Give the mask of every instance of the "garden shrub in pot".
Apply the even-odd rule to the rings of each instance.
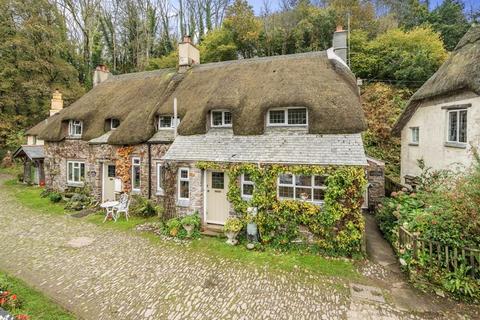
[[[239,242],[236,238],[238,234],[243,228],[244,227],[243,223],[240,219],[235,217],[230,217],[226,222],[224,226],[224,232],[228,239],[226,243],[231,245],[235,245]]]

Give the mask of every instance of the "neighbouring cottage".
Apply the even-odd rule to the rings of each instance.
[[[393,134],[401,136],[401,177],[403,183],[414,186],[421,171],[417,160],[423,160],[425,166],[435,169],[463,169],[470,166],[473,160],[473,154],[472,149],[480,147],[480,25],[471,28],[461,40],[446,62],[439,69],[411,98],[405,110],[394,127]]]
[[[198,50],[186,36],[179,46],[179,70],[168,69],[113,76],[104,65],[95,69],[93,89],[71,105],[49,118],[39,137],[45,141],[45,179],[48,187],[63,190],[73,187],[90,186],[94,195],[103,201],[114,198],[119,190],[158,200],[164,204],[167,217],[199,212],[204,227],[223,224],[230,215],[244,213],[248,206],[257,206],[264,222],[259,224],[265,240],[276,229],[284,231],[294,218],[296,224],[306,225],[312,233],[321,236],[327,233],[338,240],[350,237],[358,242],[363,232],[362,206],[375,205],[384,195],[384,163],[366,157],[361,136],[365,123],[355,77],[344,62],[346,55],[345,31],[338,29],[334,37],[336,47],[325,51],[213,63],[201,64]],[[367,178],[371,181],[368,196],[363,193]],[[293,218],[286,211],[296,214]]]

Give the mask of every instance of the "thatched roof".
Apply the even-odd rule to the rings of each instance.
[[[38,136],[41,132],[46,126],[50,118],[49,118],[40,122],[28,130],[26,131],[26,135],[34,136]]]
[[[287,106],[306,106],[309,111],[309,132],[318,134],[339,133],[358,133],[366,128],[354,75],[338,61],[328,59],[326,52],[309,53],[197,65],[181,75],[173,70],[161,70],[113,77],[94,88],[80,99],[60,113],[57,122],[49,124],[41,136],[48,141],[58,141],[63,139],[61,122],[71,119],[84,120],[84,133],[81,139],[88,140],[105,134],[104,123],[107,118],[118,118],[121,122],[120,127],[115,130],[108,139],[109,144],[135,144],[145,142],[155,134],[154,121],[157,115],[173,115],[173,99],[177,96],[179,116],[182,120],[177,132],[182,135],[206,133],[206,116],[209,110],[219,108],[232,110],[233,116],[233,127],[235,134],[242,135],[262,134],[265,122],[264,116],[268,108]]]
[[[418,107],[423,103],[431,100],[469,92],[480,95],[480,26],[473,26],[460,41],[454,51],[447,60],[431,78],[427,80],[424,84],[411,98],[404,112],[397,122],[393,130],[394,134],[399,135],[403,127],[413,115]]]

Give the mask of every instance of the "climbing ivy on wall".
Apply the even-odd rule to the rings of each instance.
[[[134,147],[130,146],[124,146],[126,147],[121,147],[117,149],[116,154],[117,152],[117,159],[115,163],[116,167],[116,175],[121,179],[123,186],[124,192],[129,192],[131,187],[131,161],[130,157],[134,150]]]
[[[261,237],[262,242],[277,245],[287,245],[300,237],[299,227],[303,226],[314,235],[314,243],[322,250],[332,254],[350,255],[356,252],[360,252],[364,230],[364,222],[361,211],[364,191],[367,183],[363,167],[336,167],[241,164],[221,164],[209,162],[198,162],[197,167],[201,169],[222,169],[229,175],[230,181],[227,196],[237,214],[246,224],[253,219],[257,223]],[[323,206],[314,203],[292,200],[279,200],[277,196],[277,177],[283,173],[289,173],[297,175],[327,175],[326,181],[327,187]],[[240,174],[248,174],[256,186],[251,199],[247,201],[242,198],[239,180]],[[247,214],[247,207],[258,207],[258,214],[254,219]]]

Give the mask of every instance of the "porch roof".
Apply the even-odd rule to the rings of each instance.
[[[178,136],[169,149],[164,157],[165,160],[184,161],[245,162],[254,162],[288,164],[344,165],[355,165],[366,166],[367,162],[360,134],[330,134],[324,135],[316,134],[266,133],[262,135],[246,136],[233,135],[232,130],[223,130],[210,131],[206,134],[186,136]]]
[[[42,145],[24,145],[17,149],[13,155],[14,158],[23,157],[27,157],[31,160],[33,160],[44,159],[45,155],[44,154],[44,146]]]

